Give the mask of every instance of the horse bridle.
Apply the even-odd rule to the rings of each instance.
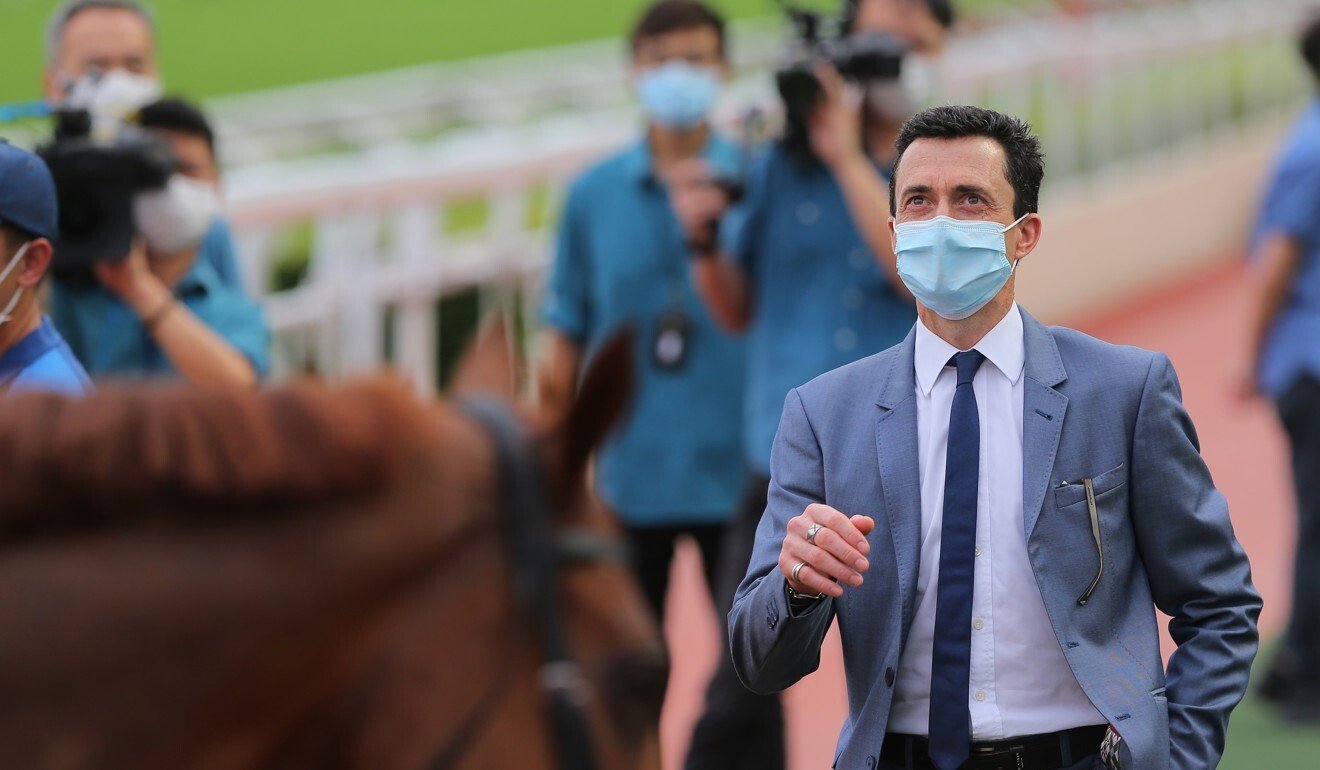
[[[550,526],[552,520],[543,475],[529,436],[508,406],[489,398],[469,398],[460,403],[460,409],[479,424],[493,441],[502,512],[509,532],[516,591],[522,611],[542,638],[542,660],[539,672],[539,684],[548,701],[550,725],[557,770],[597,770],[586,710],[591,695],[580,665],[571,656],[565,629],[565,619],[558,590],[558,574],[565,564],[611,560],[628,563],[631,557],[624,542],[586,529],[570,529],[552,534]],[[496,686],[467,720],[451,742],[428,766],[429,770],[449,770],[470,749],[479,726],[492,716],[500,697],[507,688]]]

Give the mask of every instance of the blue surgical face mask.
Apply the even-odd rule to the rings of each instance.
[[[1017,263],[1010,264],[1007,258],[1005,233],[1024,221],[1024,216],[1007,226],[992,221],[957,220],[943,215],[932,219],[903,222],[895,225],[896,241],[897,271],[905,285],[922,305],[948,320],[962,320],[974,314],[998,294],[1014,271]]]
[[[711,110],[720,89],[720,79],[717,71],[711,68],[694,65],[682,60],[671,60],[661,65],[644,70],[636,78],[635,87],[644,109],[649,118],[661,127],[683,129],[696,127],[704,121]]]

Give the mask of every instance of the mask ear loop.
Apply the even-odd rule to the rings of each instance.
[[[24,293],[24,287],[19,286],[4,309],[0,313],[0,326],[11,321],[11,314]],[[0,283],[7,279],[14,266],[20,263],[32,241],[28,241],[23,244],[9,263],[0,273]]]
[[[1020,217],[1012,223],[999,229],[1001,233],[1006,233],[1016,227],[1028,217],[1032,212],[1028,212]]]
[[[999,231],[1002,233],[1006,233],[1016,227],[1028,217],[1031,212],[1028,212],[1020,217],[1012,223],[1006,226]],[[1010,278],[1015,276],[1016,269],[1022,258],[1017,259],[1013,260],[1010,270]]]

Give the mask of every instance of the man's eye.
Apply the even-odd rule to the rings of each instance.
[[[967,196],[967,203],[971,205],[978,205],[982,203],[982,200],[980,196],[975,194],[970,194],[972,195]]]
[[[920,195],[911,197],[908,201],[908,205],[922,205],[926,202],[924,196],[918,196]]]

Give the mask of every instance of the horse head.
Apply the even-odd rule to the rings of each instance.
[[[619,524],[591,493],[587,482],[589,458],[619,420],[631,396],[633,371],[630,335],[624,332],[605,343],[592,356],[575,395],[524,418],[529,430],[522,448],[505,436],[501,465],[517,464],[516,452],[525,452],[530,478],[504,477],[504,500],[510,523],[515,586],[541,649],[540,683],[556,768],[634,768],[658,766],[657,729],[668,673],[667,657],[655,622],[632,578]],[[453,390],[460,403],[482,404],[493,398],[504,407],[469,407],[492,434],[500,433],[498,410],[514,408],[520,370],[502,320],[489,324],[460,365]]]
[[[658,766],[655,732],[666,667],[658,630],[615,547],[619,527],[586,490],[588,458],[623,410],[631,373],[626,341],[605,345],[587,369],[577,398],[554,408],[521,412],[512,399],[515,376],[506,333],[497,324],[471,349],[450,397],[421,402],[398,377],[380,376],[338,386],[296,381],[258,392],[167,384],[106,386],[85,400],[45,394],[0,401],[0,657],[0,689],[11,706],[0,721],[0,752],[5,765],[40,770],[351,770],[473,770],[477,768],[640,770]],[[581,764],[563,767],[565,746]]]

